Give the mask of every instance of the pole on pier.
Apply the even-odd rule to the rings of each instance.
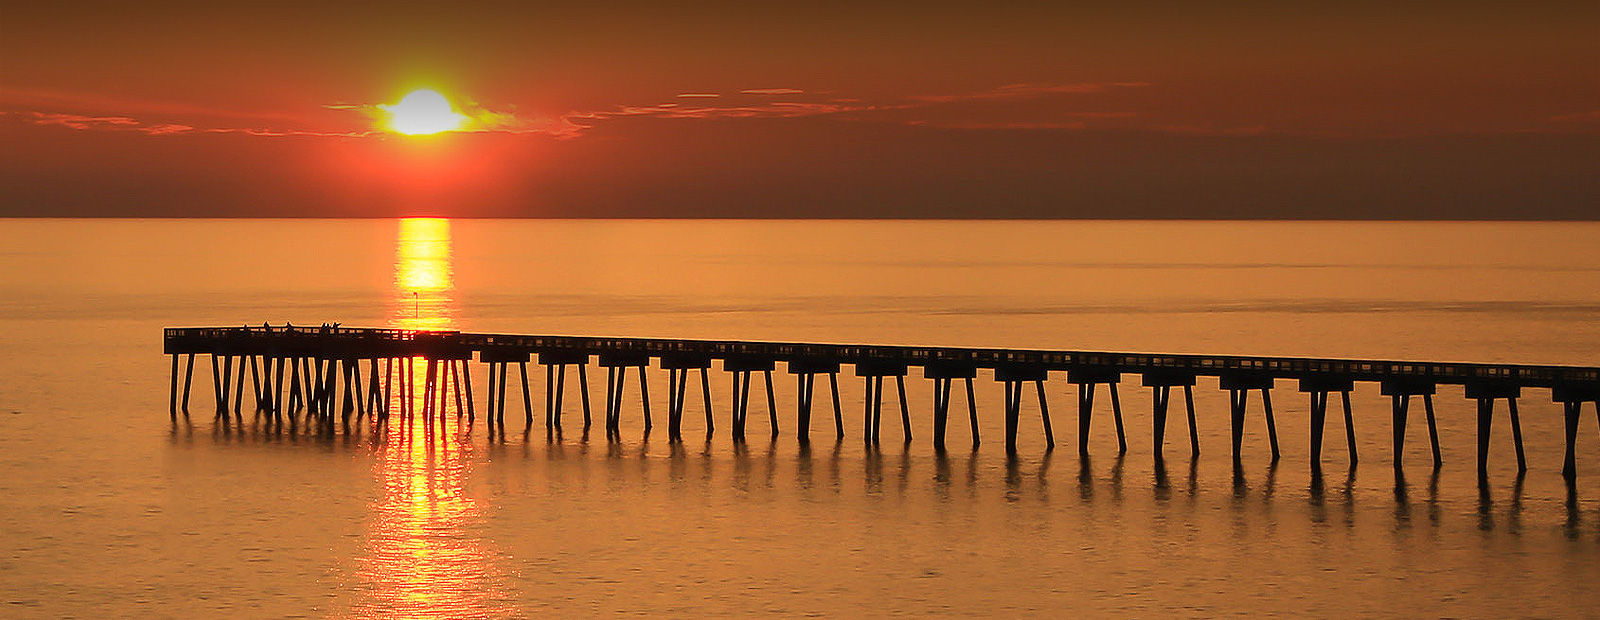
[[[567,365],[562,363],[557,370],[553,418],[553,428],[558,433],[562,431],[562,416],[564,404],[565,369]]]
[[[170,386],[169,395],[169,413],[172,421],[176,422],[178,406],[178,373],[179,365],[178,354],[174,353],[171,357]]]
[[[556,380],[555,371],[555,364],[545,364],[546,371],[545,412],[545,423],[547,428],[553,428],[553,424],[555,405]]]
[[[674,367],[668,366],[668,433],[669,442],[676,442],[680,441],[681,426],[680,375],[687,377],[687,370],[681,370]]]
[[[809,435],[811,423],[811,405],[815,373],[801,373],[796,375],[797,381],[797,436],[800,443],[804,444],[809,443]]]
[[[1478,414],[1477,419],[1478,432],[1477,459],[1478,473],[1480,480],[1487,477],[1487,464],[1489,441],[1492,428],[1492,421],[1494,405],[1494,399],[1479,397],[1477,401]]]
[[[465,392],[465,402],[467,410],[469,424],[475,420],[475,403],[474,391],[472,386],[471,359],[462,360],[462,376]]]
[[[864,407],[863,441],[869,445],[875,441],[873,406],[875,400],[881,401],[881,395],[875,393],[874,386],[874,377],[867,375],[864,379],[864,388],[865,394],[863,402]]]
[[[1517,397],[1511,397],[1507,399],[1508,403],[1508,408],[1512,425],[1514,441],[1519,473],[1527,471],[1526,459],[1525,455],[1518,409]]]
[[[1396,470],[1402,469],[1403,452],[1407,415],[1409,406],[1410,396],[1398,394],[1391,396],[1393,419],[1393,465]]]
[[[503,362],[498,364],[499,368],[497,383],[498,392],[494,397],[496,400],[496,410],[499,416],[499,424],[504,425],[506,401],[508,363]],[[531,413],[527,414],[531,417]]]
[[[211,364],[213,379],[214,403],[219,415],[223,405],[223,394],[224,386],[218,358],[217,354],[211,354]]]
[[[1358,461],[1358,456],[1355,435],[1353,428],[1353,417],[1350,393],[1352,390],[1344,390],[1342,393],[1342,401],[1349,460],[1352,467],[1356,465]]]
[[[739,443],[744,443],[744,425],[750,418],[750,371],[734,372],[733,388],[738,394],[738,407],[734,407],[733,432],[733,439]]]
[[[390,414],[390,404],[392,396],[392,376],[394,369],[393,358],[384,358],[383,363],[382,398],[382,405],[377,418],[386,421]],[[470,403],[470,390],[469,392],[469,405]]]
[[[1013,456],[1016,452],[1016,441],[1020,409],[1022,382],[1018,381],[1006,380],[1004,384],[1004,409],[1006,442],[1005,440],[1007,454]]]
[[[1434,465],[1436,469],[1442,466],[1442,457],[1437,430],[1437,426],[1431,394],[1425,394],[1423,398],[1428,426],[1431,447]]]
[[[1152,391],[1153,437],[1153,452],[1158,460],[1164,459],[1164,439],[1167,425],[1171,386],[1153,386]]]
[[[1520,396],[1520,388],[1517,384],[1499,381],[1468,382],[1465,387],[1465,395],[1470,399],[1475,399],[1478,404],[1478,472],[1481,479],[1487,476],[1487,465],[1488,451],[1495,400],[1502,398],[1507,399],[1518,463],[1519,476],[1527,470],[1526,461],[1521,435],[1520,418],[1517,406],[1517,400]]]
[[[467,368],[467,360],[450,360],[451,386],[458,421],[465,412],[461,378]],[[357,375],[359,379],[359,370]]]
[[[840,402],[837,377],[837,372],[829,372],[831,395],[834,412],[834,417],[836,433],[836,440],[842,440],[845,436],[842,417],[842,407]]]
[[[1562,474],[1568,480],[1574,480],[1576,476],[1575,446],[1577,435],[1577,428],[1581,413],[1582,401],[1574,401],[1572,402],[1563,402],[1565,439],[1565,450]]]
[[[1261,391],[1267,427],[1269,432],[1269,437],[1272,459],[1272,463],[1277,463],[1280,458],[1280,453],[1274,415],[1270,393],[1270,388],[1263,388]]]
[[[644,432],[646,436],[652,431],[653,423],[650,407],[650,400],[648,392],[648,385],[646,369],[647,364],[641,364],[638,368],[638,372],[641,394],[641,399],[644,421]],[[768,378],[768,384],[769,398],[771,394],[770,372]]]
[[[972,376],[965,378],[966,393],[969,412],[970,429],[972,438],[972,448],[976,450],[980,442],[977,410],[975,399],[975,394]]]
[[[192,353],[186,355],[186,367],[184,375],[183,387],[181,401],[181,409],[187,416],[189,409],[189,398],[193,372],[194,360],[195,355]]]
[[[1230,389],[1230,402],[1231,406],[1230,421],[1230,428],[1233,460],[1238,463],[1241,457],[1241,447],[1244,417],[1248,396],[1248,390],[1242,389]]]
[[[1109,384],[1113,413],[1119,448],[1118,456],[1126,454],[1127,450],[1126,438],[1122,413],[1120,405],[1119,390],[1119,383],[1114,382]]]
[[[519,375],[520,379],[525,413],[525,430],[531,428],[533,421],[533,406],[531,402],[531,398],[527,373],[527,361],[519,361]],[[547,419],[549,414],[547,410]],[[547,420],[547,429],[548,427],[548,418]]]
[[[935,378],[933,389],[934,414],[933,425],[933,445],[936,450],[943,451],[947,423],[951,378]]]
[[[495,397],[496,391],[496,362],[488,362],[487,387],[487,391],[486,414],[491,426],[496,419]]]
[[[1191,447],[1191,457],[1198,457],[1200,451],[1196,421],[1196,416],[1193,398],[1192,389],[1192,379],[1191,383],[1183,386],[1184,390]]]
[[[249,359],[251,382],[253,389],[253,395],[255,403],[255,407],[257,411],[264,409],[263,392],[258,364],[257,356],[250,354]]]
[[[581,400],[584,419],[584,432],[586,434],[591,425],[591,409],[589,391],[589,387],[586,370],[587,366],[587,356],[584,361],[578,363],[580,390],[581,388]],[[708,419],[710,415],[708,405],[707,412]],[[709,402],[709,394],[707,397]]]
[[[605,417],[606,434],[608,440],[613,439],[616,433],[615,420],[614,414],[617,408],[617,402],[620,398],[620,383],[618,379],[618,368],[614,366],[607,366],[607,383]]]
[[[1187,407],[1191,449],[1192,454],[1198,454],[1198,437],[1195,421],[1192,396],[1192,390],[1196,377],[1181,371],[1165,370],[1142,373],[1142,385],[1152,388],[1152,406],[1154,430],[1153,435],[1155,456],[1158,462],[1164,459],[1164,440],[1168,424],[1172,393],[1172,388],[1180,386],[1184,388],[1185,400]]]
[[[1047,444],[1047,450],[1053,450],[1055,443],[1053,435],[1053,426],[1049,414],[1044,382],[1043,380],[1034,381],[1041,414],[1041,421],[1044,428]]]
[[[1276,464],[1280,458],[1280,454],[1269,390],[1274,386],[1274,378],[1270,375],[1251,371],[1224,373],[1219,378],[1219,387],[1230,391],[1230,425],[1232,449],[1232,455],[1236,464],[1240,461],[1244,420],[1248,404],[1248,395],[1251,390],[1257,390],[1261,392],[1272,457],[1272,463]]]
[[[1114,368],[1104,367],[1086,367],[1068,370],[1068,382],[1078,386],[1079,423],[1079,449],[1081,455],[1087,455],[1093,405],[1095,397],[1095,389],[1098,384],[1106,384],[1110,392],[1120,456],[1126,453],[1126,436],[1121,413],[1119,387],[1121,372]]]
[[[1313,471],[1320,471],[1321,465],[1321,457],[1327,405],[1329,391],[1311,391],[1310,396],[1310,433],[1311,465]]]
[[[771,437],[775,438],[779,436],[779,420],[776,411],[776,406],[771,368],[763,371],[767,398],[769,417],[769,424]]]
[[[907,445],[913,441],[911,421],[904,380],[904,375],[897,375],[896,378],[902,422],[903,436],[903,440]]]

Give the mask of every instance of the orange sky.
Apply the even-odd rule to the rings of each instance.
[[[1600,210],[1600,3],[1588,2],[1327,3],[1323,8],[1285,8],[1281,2],[1133,2],[978,5],[974,3],[804,3],[752,9],[745,3],[532,3],[511,10],[494,3],[392,2],[377,4],[144,2],[112,7],[68,2],[6,5],[0,24],[0,215],[133,215],[913,217],[1321,217],[1598,218]],[[418,139],[380,131],[370,113],[415,87],[437,88],[478,120],[474,132]]]

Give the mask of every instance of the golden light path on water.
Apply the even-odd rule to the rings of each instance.
[[[469,470],[472,445],[466,428],[453,410],[433,424],[424,419],[421,387],[428,363],[420,358],[410,362],[418,389],[410,397],[414,413],[409,419],[399,414],[398,401],[387,426],[379,426],[375,470],[382,483],[382,495],[376,506],[357,573],[359,591],[351,616],[357,618],[416,619],[514,617],[518,615],[507,602],[493,558],[469,529],[481,519],[475,501],[465,493],[464,482]],[[456,327],[450,220],[437,218],[410,218],[399,221],[390,326],[405,329],[452,329]]]

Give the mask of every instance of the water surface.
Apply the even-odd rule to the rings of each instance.
[[[768,442],[763,397],[757,396],[748,445],[735,447],[723,431],[707,442],[693,391],[683,445],[643,436],[636,391],[626,405],[624,442],[579,433],[577,400],[568,395],[568,433],[551,440],[540,423],[525,437],[515,397],[505,438],[450,418],[444,428],[363,425],[327,436],[269,430],[246,411],[242,427],[215,422],[208,403],[209,368],[198,374],[190,419],[169,425],[161,326],[294,322],[564,334],[1320,356],[1597,365],[1600,354],[1600,227],[1593,224],[1081,222],[388,221],[4,221],[0,227],[0,615],[11,617],[513,618],[542,616],[821,617],[1585,617],[1600,601],[1590,586],[1600,577],[1600,437],[1586,408],[1576,489],[1561,484],[1560,409],[1538,390],[1521,400],[1531,471],[1519,480],[1502,414],[1486,489],[1473,476],[1474,410],[1457,388],[1443,387],[1437,401],[1445,468],[1432,470],[1421,415],[1413,415],[1403,482],[1391,472],[1389,405],[1367,385],[1354,395],[1361,466],[1347,469],[1338,416],[1331,416],[1322,477],[1307,467],[1307,401],[1286,382],[1274,393],[1284,459],[1270,467],[1261,417],[1251,410],[1242,469],[1229,466],[1225,394],[1205,379],[1196,393],[1203,455],[1189,459],[1182,416],[1173,417],[1164,467],[1151,458],[1148,391],[1124,385],[1130,452],[1119,460],[1106,410],[1098,410],[1087,462],[1070,450],[1045,451],[1033,402],[1025,410],[1020,458],[1003,458],[999,385],[986,376],[975,383],[986,443],[972,452],[958,424],[943,456],[927,446],[932,387],[915,373],[908,383],[916,441],[902,446],[897,415],[885,415],[884,444],[871,450],[858,440],[863,388],[848,372],[841,386],[848,438],[835,444],[830,411],[817,417],[809,450],[794,442],[794,379],[776,374],[783,435]],[[1058,443],[1077,443],[1074,393],[1058,376],[1048,392]],[[664,417],[666,372],[651,369],[655,416]],[[726,421],[727,376],[712,374],[718,418]],[[534,373],[534,402],[542,404],[543,373]]]

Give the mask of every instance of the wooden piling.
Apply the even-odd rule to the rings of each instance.
[[[1581,413],[1581,400],[1571,402],[1563,402],[1565,441],[1565,450],[1562,473],[1567,480],[1574,480],[1576,476],[1575,446],[1577,435],[1577,429]]]
[[[777,413],[771,368],[763,371],[768,405],[770,436],[776,439],[779,435],[779,421]],[[647,419],[647,430],[648,428],[648,404],[646,405]],[[641,378],[643,371],[643,367],[641,367]]]
[[[1320,471],[1321,459],[1328,395],[1328,391],[1312,391],[1310,397],[1310,448],[1311,452],[1310,463],[1313,471]]]
[[[1398,470],[1402,468],[1407,412],[1409,406],[1410,396],[1397,394],[1391,396],[1393,419],[1393,437],[1392,441],[1393,457],[1393,467]]]
[[[527,373],[527,361],[519,361],[519,376],[520,380],[525,413],[525,429],[531,428],[533,421],[533,407],[531,402],[531,398]]]
[[[1200,453],[1200,448],[1192,390],[1192,378],[1190,383],[1183,386],[1184,391],[1191,448],[1191,457],[1197,457]]]
[[[1477,464],[1479,479],[1487,477],[1487,464],[1489,441],[1492,428],[1492,422],[1494,403],[1494,399],[1481,397],[1477,398],[1478,412],[1477,420],[1478,424]]]
[[[178,380],[179,358],[178,354],[174,353],[171,357],[170,384],[169,395],[169,413],[172,421],[176,422],[178,407]]]
[[[640,386],[644,426],[644,432],[647,436],[652,429],[653,425],[648,388],[647,371],[647,365],[643,364],[638,367],[638,374]],[[770,372],[768,378],[768,385],[769,399],[771,394]]]
[[[903,438],[904,443],[909,444],[913,441],[912,427],[903,375],[896,375],[896,381],[902,422]]]
[[[1015,454],[1017,450],[1016,442],[1018,430],[1018,424],[1020,412],[1021,390],[1022,381],[1004,381],[1005,392],[1003,401],[1004,407],[1006,442],[1005,442],[1007,454]]]
[[[836,440],[842,440],[845,436],[842,417],[842,407],[839,396],[837,376],[837,372],[829,372],[832,403],[834,411],[834,415],[836,434]]]
[[[187,415],[189,410],[189,399],[193,372],[194,360],[195,355],[191,353],[187,355],[180,409]]]
[[[591,427],[591,410],[589,392],[589,387],[586,370],[587,364],[587,358],[585,361],[578,363],[582,407],[584,419],[584,427],[585,433]],[[707,390],[707,402],[706,413],[708,420],[708,424],[711,415],[709,404],[709,390]]]
[[[1350,394],[1351,390],[1344,390],[1341,395],[1345,423],[1345,427],[1347,442],[1347,450],[1351,466],[1354,467],[1358,461],[1357,445],[1353,428],[1353,415]]]
[[[1170,386],[1154,386],[1152,390],[1153,438],[1153,452],[1158,459],[1163,457],[1164,450],[1164,440],[1168,417],[1168,408],[1170,397]]]
[[[1527,471],[1526,459],[1525,455],[1517,401],[1516,397],[1507,398],[1509,414],[1512,425],[1515,449],[1518,465],[1518,473]]]

